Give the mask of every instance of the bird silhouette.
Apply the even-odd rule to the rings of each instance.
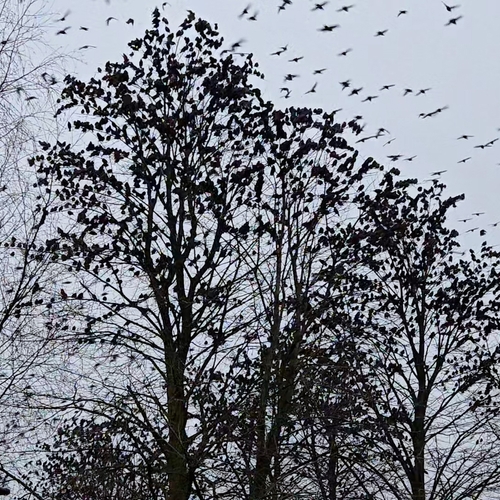
[[[396,154],[394,155],[388,155],[387,158],[388,158],[393,162],[394,162],[400,159],[404,155],[400,154]]]
[[[408,11],[406,10],[400,10],[397,16],[397,17],[401,17],[399,16],[404,15],[408,13]]]
[[[460,6],[461,5],[448,5],[444,2],[442,2],[444,6],[448,12],[452,12],[452,11]]]
[[[134,19],[130,18],[126,21],[126,24],[134,25],[135,22]]]
[[[239,14],[238,18],[242,18],[243,17],[249,13],[249,9],[251,8],[251,4],[248,4],[247,7],[245,7],[243,11]]]
[[[321,29],[320,27],[319,31],[324,32],[333,32],[333,30],[340,28],[340,25],[336,24],[334,25],[324,25]]]
[[[347,6],[342,6],[341,8],[336,11],[338,12],[347,12],[355,6],[353,5],[345,5]]]
[[[350,83],[351,81],[350,79],[342,82],[339,82],[342,87],[342,90],[344,90],[349,87],[350,87]]]
[[[112,20],[118,20],[114,17],[111,16],[107,18],[106,21],[106,25],[109,26],[109,25]]]
[[[469,218],[459,219],[458,222],[466,223],[467,222],[473,219],[472,218],[472,217]]]
[[[394,84],[388,84],[390,85],[385,85],[379,89],[379,91],[388,90],[396,85]]]
[[[317,83],[314,83],[313,87],[304,94],[315,93],[316,91]]]
[[[353,50],[350,48],[347,49],[339,53],[338,56],[345,56],[350,52]]]
[[[320,69],[314,70],[313,74],[315,75],[317,74],[321,75],[327,68],[322,68]]]
[[[97,48],[96,46],[92,45],[84,45],[80,47],[79,46],[79,50],[83,50],[91,48]]]
[[[59,35],[66,35],[67,33],[67,29],[68,31],[71,27],[69,26],[65,28],[56,32],[56,36]]]
[[[80,26],[79,30],[86,31],[90,30],[87,28],[89,27],[82,26]]]
[[[439,170],[441,171],[436,171],[431,173],[432,176],[439,176],[448,171],[446,170]]]
[[[409,93],[413,93],[413,90],[408,88],[405,88],[404,91],[403,96],[405,96],[409,94]]]
[[[373,36],[378,37],[385,36],[385,35],[388,31],[388,29],[383,30],[377,31],[375,35]]]
[[[296,57],[289,60],[288,62],[296,62],[294,63],[298,62],[304,58],[304,56],[299,56],[301,57]]]
[[[413,155],[413,156],[405,158],[404,161],[412,162],[417,156],[418,155]]]
[[[287,74],[286,76],[285,74],[284,81],[291,81],[296,78],[300,76],[299,75],[293,74]]]
[[[477,216],[483,215],[486,213],[484,212],[475,212],[470,215]]]
[[[257,21],[257,18],[259,11],[256,11],[252,16],[248,17],[248,20],[251,21]]]
[[[471,159],[471,157],[467,157],[463,159],[459,161],[457,162],[459,163],[465,163]]]
[[[391,139],[384,144],[383,143],[383,147],[391,144],[395,139],[396,138],[393,138]]]
[[[472,138],[475,136],[471,135],[464,134],[457,138],[457,140],[469,140],[467,139]]]
[[[423,88],[425,89],[420,89],[416,95],[417,96],[421,95],[425,95],[427,92],[431,90],[431,88]]]
[[[356,88],[352,89],[349,95],[350,96],[355,95],[359,95],[359,94],[363,89],[363,87],[359,87],[361,88]]]
[[[445,24],[445,26],[454,25],[456,25],[458,20],[459,20],[464,16],[459,16],[454,18],[453,18],[448,21],[449,22]]]
[[[374,95],[370,95],[368,96],[363,100],[360,102],[370,102],[375,99],[379,97]]]
[[[318,3],[317,2],[311,10],[314,11],[320,10],[324,10],[324,8],[329,2],[327,1],[323,1],[325,2]]]

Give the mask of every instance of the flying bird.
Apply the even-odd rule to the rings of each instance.
[[[112,20],[118,20],[114,17],[111,16],[107,18],[106,21],[106,25],[109,26],[109,25]]]
[[[323,68],[315,70],[314,70],[313,74],[315,75],[317,74],[321,74],[319,75],[323,74],[323,72],[328,68]]]
[[[384,29],[386,30],[381,30],[376,32],[375,37],[385,36],[385,35],[388,31],[388,29]]]
[[[333,32],[334,29],[340,28],[340,25],[337,24],[333,25],[325,25],[317,31],[326,32]]]
[[[406,10],[400,10],[397,16],[397,17],[401,17],[399,16],[404,15],[408,13],[408,11]]]
[[[471,157],[467,157],[459,161],[457,162],[459,163],[466,163],[469,159],[470,161]]]
[[[313,87],[308,91],[304,94],[315,93],[316,91],[317,83],[314,83]]]
[[[84,26],[80,26],[79,30],[86,31],[88,31],[88,28]]]
[[[298,62],[304,58],[304,56],[299,56],[301,57],[296,57],[289,60],[288,62]]]
[[[84,45],[80,47],[79,46],[79,50],[83,50],[91,48],[97,48],[96,46],[92,45]]]
[[[393,162],[398,160],[404,155],[400,154],[397,154],[393,155],[388,155],[387,158],[388,158]]]
[[[439,176],[444,173],[448,171],[446,170],[439,170],[441,171],[436,171],[431,173],[432,176]]]
[[[352,48],[349,48],[339,53],[338,56],[345,56],[350,52],[352,51]]]
[[[324,8],[329,2],[327,1],[323,1],[325,2],[317,3],[315,4],[312,10],[312,11],[323,10],[324,10]]]
[[[452,11],[460,6],[461,5],[448,5],[444,2],[442,2],[448,12],[452,12]]]
[[[470,215],[477,216],[483,215],[486,213],[484,212],[475,212]]]
[[[395,139],[396,138],[393,138],[391,139],[384,144],[383,143],[383,147],[392,143]]]
[[[471,135],[464,134],[457,138],[457,140],[469,140],[467,139],[472,138],[475,136]]]
[[[363,87],[359,87],[361,88],[353,88],[350,93],[349,96],[355,95],[359,95],[359,94],[363,89]]]
[[[71,12],[69,9],[62,17],[56,20],[57,22],[61,22],[65,21],[67,17],[68,17]]]
[[[248,18],[249,21],[257,21],[257,16],[259,12],[260,11],[256,11],[253,15]]]
[[[342,87],[342,90],[344,90],[349,87],[350,87],[350,83],[351,81],[350,79],[342,82],[339,82]]]
[[[405,88],[404,91],[403,96],[405,96],[409,94],[409,93],[413,93],[413,90],[408,88]]]
[[[369,95],[371,96],[368,96],[363,100],[360,102],[370,102],[375,99],[379,97],[377,96]]]
[[[459,20],[464,16],[458,16],[458,17],[450,19],[445,25],[446,26],[452,25],[456,25],[458,20]]]
[[[68,31],[71,27],[69,26],[65,28],[56,32],[56,36],[59,35],[66,35],[67,33],[67,29]]]
[[[134,19],[130,18],[126,21],[126,24],[134,25],[135,22]]]
[[[342,6],[341,8],[336,11],[338,12],[347,12],[355,6],[353,5],[345,5],[347,6]]]
[[[240,19],[249,13],[249,9],[251,8],[251,4],[248,4],[243,11],[239,14],[238,18],[240,18]]]
[[[420,89],[416,95],[416,96],[421,95],[425,95],[429,90],[430,92],[431,88],[423,88],[425,89]]]
[[[408,157],[403,160],[408,161],[410,162],[413,161],[416,157],[418,155],[413,155],[415,156]]]
[[[285,74],[284,81],[291,81],[296,78],[300,76],[299,75],[293,74],[287,74],[286,76]]]
[[[378,90],[380,91],[385,90],[389,90],[391,88],[395,86],[395,84],[388,84],[390,85],[385,85]]]
[[[468,217],[470,218],[459,219],[458,222],[466,223],[467,222],[473,219],[471,218],[473,217]]]

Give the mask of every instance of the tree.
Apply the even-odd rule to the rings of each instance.
[[[329,225],[342,224],[342,212],[353,206],[362,181],[377,165],[369,160],[358,167],[355,155],[340,134],[348,127],[359,133],[356,123],[336,125],[334,113],[306,109],[275,110],[249,81],[261,76],[250,56],[236,60],[232,53],[216,54],[223,41],[209,24],[190,13],[175,34],[155,10],[152,29],[129,45],[132,50],[120,63],[107,63],[100,77],[84,83],[67,76],[59,113],[78,107],[83,117],[69,122],[70,129],[80,129],[87,144],[79,151],[65,143],[42,143],[44,152],[33,158],[42,188],[56,178],[58,201],[52,213],[64,212],[68,219],[57,227],[57,241],[43,250],[51,253],[60,278],[74,283],[61,289],[60,322],[66,324],[68,347],[80,342],[80,355],[101,359],[85,376],[93,382],[60,403],[104,417],[118,413],[151,439],[162,455],[163,472],[167,478],[166,498],[187,499],[192,493],[203,499],[220,493],[210,486],[219,481],[213,465],[221,463],[217,453],[226,445],[226,461],[232,462],[232,477],[252,499],[275,494],[284,432],[290,434],[289,418],[293,403],[300,349],[313,325],[306,301],[313,268],[339,237],[329,236]],[[254,442],[249,463],[242,462],[242,452],[231,454],[235,447],[248,445],[234,440],[234,419],[249,423]],[[258,401],[255,418],[240,411],[249,401]],[[263,342],[255,356],[248,356],[251,342]],[[269,429],[267,409],[278,408]],[[239,390],[248,383],[251,392]]]
[[[405,185],[388,176],[374,200],[369,197],[360,217],[361,231],[351,242],[363,265],[348,279],[358,286],[360,292],[350,296],[352,321],[348,329],[357,343],[358,354],[354,359],[352,375],[357,392],[362,395],[372,427],[365,435],[364,449],[376,450],[377,460],[353,462],[352,467],[365,471],[379,478],[369,494],[390,498],[441,499],[491,498],[488,493],[498,488],[500,476],[497,429],[498,411],[494,402],[498,400],[499,388],[497,369],[500,346],[498,342],[499,316],[499,253],[484,242],[478,252],[470,251],[469,258],[459,256],[458,232],[446,226],[447,214],[463,196],[443,199],[443,186],[436,181],[427,189],[420,187],[414,194],[401,188]]]

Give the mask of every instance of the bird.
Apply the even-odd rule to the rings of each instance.
[[[471,157],[467,157],[459,161],[457,162],[459,163],[466,163],[469,159],[470,161]]]
[[[251,21],[257,21],[257,16],[259,12],[260,11],[255,11],[255,12],[252,16],[248,17],[248,20]]]
[[[384,29],[386,30],[381,30],[376,32],[375,37],[385,36],[386,32],[387,34],[388,29]]]
[[[388,155],[387,158],[388,158],[393,162],[398,160],[404,155],[400,154],[397,154],[393,155]]]
[[[315,70],[314,70],[313,74],[315,75],[317,74],[321,74],[319,75],[323,74],[323,72],[328,68],[323,68]]]
[[[403,95],[405,96],[409,94],[409,93],[413,93],[413,90],[408,88],[405,88],[404,91]]]
[[[30,96],[26,98],[25,101],[29,101],[37,99],[39,99],[35,96]]]
[[[432,176],[439,176],[444,173],[448,171],[446,170],[439,170],[441,171],[436,171],[431,173]]]
[[[384,144],[383,143],[383,147],[388,145],[392,143],[395,139],[396,138],[393,138],[391,139]]]
[[[352,48],[349,48],[339,53],[338,56],[345,56],[350,52],[352,51]]]
[[[291,81],[296,78],[300,76],[299,75],[293,74],[287,74],[286,76],[285,74],[284,81]]]
[[[288,62],[298,62],[304,58],[304,56],[299,56],[301,57],[296,57],[289,60]]]
[[[317,83],[314,83],[313,87],[304,94],[315,93],[316,91]]]
[[[311,10],[314,11],[320,10],[324,10],[324,8],[329,2],[327,1],[323,1],[325,2],[318,3],[317,2]]]
[[[466,233],[471,233],[476,231],[480,228],[478,227],[474,227],[476,228],[472,228],[466,231]]]
[[[483,215],[486,213],[484,212],[475,212],[470,215],[477,216]]]
[[[349,87],[350,87],[350,83],[351,81],[350,79],[342,82],[339,82],[342,87],[342,90],[344,90]]]
[[[251,4],[248,4],[240,14],[238,17],[240,19],[249,13],[249,9],[251,8]]]
[[[471,135],[464,134],[460,136],[456,139],[459,140],[469,140],[467,139],[472,138],[475,136]]]
[[[88,31],[89,29],[89,28],[84,26],[80,26],[79,29],[80,30],[84,31]]]
[[[64,300],[67,300],[68,299],[68,295],[65,290],[61,288],[60,291],[61,298]]]
[[[363,100],[360,102],[370,102],[375,99],[379,97],[377,96],[369,95],[371,96],[368,96]]]
[[[456,25],[458,20],[460,20],[463,16],[460,15],[460,16],[451,19],[444,25],[447,26],[452,25]]]
[[[372,136],[367,136],[360,139],[355,142],[357,143],[363,143],[370,139],[377,138],[377,135],[370,135]]]
[[[363,87],[359,87],[361,88],[353,88],[350,93],[349,96],[355,95],[359,95],[359,91],[360,93],[363,89]]]
[[[347,6],[342,6],[341,8],[336,11],[338,12],[347,12],[355,6],[353,5],[345,5]]]
[[[487,143],[486,142],[486,147],[490,147],[491,146],[500,139],[498,138],[496,138],[492,140]]]
[[[340,25],[337,24],[333,25],[325,25],[317,31],[326,32],[333,32],[334,29],[340,28]]]
[[[96,46],[92,45],[84,45],[80,47],[79,46],[79,50],[83,50],[91,48],[97,48]]]
[[[134,25],[135,22],[134,19],[130,18],[126,21],[126,24]]]
[[[466,223],[467,222],[473,219],[472,218],[472,217],[469,218],[459,219],[458,222]]]
[[[430,92],[431,88],[423,88],[425,89],[420,89],[416,95],[416,96],[421,95],[425,95],[429,90]]]
[[[271,53],[272,57],[274,55],[279,56],[283,53],[288,50],[288,43],[287,45],[280,47],[279,50],[273,53]]]
[[[406,10],[400,10],[397,16],[397,17],[401,17],[399,16],[404,15],[408,13],[408,11]]]
[[[379,89],[379,91],[388,90],[396,85],[394,84],[388,84],[390,85],[385,85]]]
[[[497,227],[498,225],[499,223],[500,225],[500,221],[498,221],[496,222],[488,225],[492,227]]]
[[[61,22],[65,21],[67,17],[68,17],[71,12],[69,9],[62,17],[56,20],[56,22]]]
[[[383,128],[379,128],[377,132],[377,137],[381,136],[382,135],[387,133],[390,134],[390,133],[387,129]]]
[[[408,157],[403,160],[408,161],[410,162],[413,161],[416,157],[418,155],[413,155],[415,156]]]
[[[460,6],[461,5],[448,5],[444,2],[442,2],[448,12],[452,12],[452,11]]]
[[[109,25],[112,20],[118,20],[114,17],[111,16],[107,18],[106,21],[106,25],[109,26]]]
[[[71,27],[69,26],[65,28],[56,32],[56,35],[66,35],[67,33],[67,29],[68,31]]]

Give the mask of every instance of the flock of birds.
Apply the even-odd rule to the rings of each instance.
[[[374,93],[363,93],[363,86],[355,86],[349,78],[339,82],[342,91],[349,97],[359,97],[361,103],[370,103],[379,98],[387,92],[398,91],[398,86],[394,83],[385,84]],[[288,44],[280,47],[270,53],[271,57],[282,60],[285,64],[300,68],[300,63],[304,60],[304,56],[287,56],[291,51]],[[384,140],[383,147],[389,146],[396,140],[387,129],[381,127],[376,132],[359,137],[355,143],[366,143],[367,141]],[[285,99],[289,99],[295,91],[293,82],[301,76],[298,71],[288,71],[283,76],[283,85],[280,89],[281,96]],[[445,27],[455,26],[464,17],[459,14],[460,4],[452,5],[442,2],[444,13],[449,15]],[[237,15],[239,21],[257,22],[259,18],[259,10],[250,3]],[[316,93],[322,76],[329,70],[325,66],[311,71],[314,78],[311,86],[303,95]],[[423,88],[415,88],[401,87],[400,91],[402,96],[424,97],[433,89],[429,87]],[[449,109],[449,105],[444,105],[437,108],[420,112],[418,117],[423,120],[435,117]],[[324,0],[319,2],[311,0],[311,12],[326,13],[332,1]],[[413,162],[417,155],[404,155],[400,153],[386,155],[389,162]],[[356,11],[356,4],[336,6],[335,11],[338,15],[342,16]],[[231,44],[225,52],[244,54],[241,49],[246,40],[241,39]],[[342,28],[340,24],[322,24],[317,31],[324,33],[332,33]],[[494,138],[489,141],[474,145],[473,149],[485,149],[493,147],[500,138]],[[283,2],[278,7],[278,15],[292,5],[294,0],[279,0]],[[67,35],[72,26],[67,26],[56,30],[55,36]],[[44,73],[41,77],[50,85],[57,83],[55,77]],[[374,31],[374,37],[385,37],[390,30],[386,28]],[[408,9],[399,9],[395,14],[396,19],[409,15]],[[338,57],[346,57],[354,50],[350,47],[338,52]],[[57,19],[55,23],[65,23],[72,12],[67,11],[63,16]],[[472,216],[460,219],[460,222],[468,222],[474,218],[484,214],[476,211]],[[431,172],[432,177],[437,178],[449,170],[444,169]],[[467,141],[474,137],[469,134],[464,134],[455,139],[459,141]],[[117,18],[111,16],[104,20],[107,27],[114,22],[118,22]],[[472,157],[472,153],[456,162],[460,164],[466,164]],[[97,47],[93,45],[86,44],[79,47],[79,51]],[[78,26],[80,31],[90,31],[87,26]],[[134,19],[130,18],[124,22],[130,25],[134,25]],[[478,232],[481,228],[470,228],[466,232]],[[353,119],[363,121],[363,116],[357,114]],[[163,2],[161,6],[163,10],[168,3]],[[365,127],[363,123],[360,129],[362,134]],[[500,221],[490,225],[496,227]],[[25,100],[29,100],[37,97],[31,96]],[[333,112],[342,112],[341,108]]]

